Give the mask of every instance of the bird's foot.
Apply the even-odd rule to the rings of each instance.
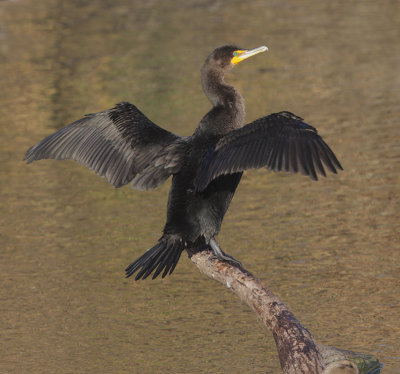
[[[213,254],[211,258],[214,259],[216,259],[227,262],[237,267],[242,267],[242,265],[240,261],[229,255],[223,252],[223,255],[217,254],[213,251],[212,252]]]
[[[242,267],[242,266],[241,262],[237,260],[233,257],[229,255],[222,251],[222,250],[218,244],[215,239],[211,239],[209,244],[213,254],[213,257],[222,261],[225,261],[237,267]]]

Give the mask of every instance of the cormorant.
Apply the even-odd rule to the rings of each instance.
[[[326,176],[324,166],[333,173],[342,168],[334,153],[318,134],[315,128],[305,123],[302,118],[285,111],[268,115],[245,125],[245,103],[239,92],[224,80],[225,73],[243,60],[267,50],[265,46],[248,50],[231,45],[216,48],[207,58],[201,70],[201,81],[204,92],[212,104],[212,108],[202,119],[192,136],[182,137],[165,130],[155,124],[133,105],[126,102],[119,103],[113,108],[99,113],[89,114],[52,134],[28,150],[25,159],[28,163],[41,159],[74,159],[104,177],[115,187],[120,187],[128,183],[137,190],[151,190],[163,183],[169,176],[173,175],[167,208],[167,218],[163,233],[157,244],[148,250],[126,268],[127,278],[137,271],[136,280],[148,277],[154,270],[153,279],[163,272],[162,277],[172,273],[184,249],[194,251],[209,248],[217,258],[239,265],[241,263],[222,251],[215,238],[244,170],[264,167],[270,170],[279,171],[299,172],[317,180],[317,173]]]

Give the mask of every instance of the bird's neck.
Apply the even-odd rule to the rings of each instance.
[[[211,69],[204,66],[202,70],[202,85],[204,92],[214,107],[221,107],[230,112],[234,117],[239,126],[234,126],[239,128],[244,120],[245,110],[244,99],[236,89],[225,81],[224,72],[220,70]]]

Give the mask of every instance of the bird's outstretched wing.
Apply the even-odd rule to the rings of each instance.
[[[93,170],[99,175],[105,177],[114,187],[119,187],[131,182],[132,187],[140,189],[152,189],[159,185],[180,168],[180,152],[183,142],[183,138],[161,128],[151,121],[133,105],[125,102],[117,104],[114,108],[101,112],[87,115],[83,118],[57,131],[29,149],[26,154],[25,159],[29,163],[42,159],[72,159]],[[145,170],[146,178],[139,180],[138,176]]]
[[[205,155],[199,172],[195,181],[195,186],[198,191],[204,190],[210,182],[220,175],[243,171],[247,169],[264,167],[270,170],[279,171],[299,172],[305,175],[309,175],[312,179],[317,180],[317,173],[326,176],[324,166],[333,173],[337,173],[337,169],[343,169],[333,152],[318,134],[315,128],[303,122],[302,118],[296,116],[289,112],[279,112],[259,119],[241,128],[232,131],[221,138],[213,149],[209,149]]]

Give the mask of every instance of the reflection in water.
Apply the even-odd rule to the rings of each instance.
[[[254,315],[223,289],[200,275],[185,258],[170,279],[134,283],[123,279],[124,264],[157,241],[163,222],[168,184],[149,194],[126,189],[114,190],[98,177],[72,162],[45,162],[29,167],[20,162],[27,147],[84,113],[99,111],[125,99],[133,102],[157,123],[176,133],[190,134],[209,105],[202,93],[198,73],[204,57],[212,47],[231,42],[247,47],[268,44],[269,55],[238,67],[228,79],[246,96],[248,122],[265,113],[290,110],[314,124],[340,157],[346,171],[338,176],[314,183],[301,176],[271,174],[262,170],[246,172],[219,236],[222,246],[258,276],[266,281],[322,343],[378,355],[387,374],[399,372],[399,253],[398,249],[399,174],[397,168],[399,158],[397,110],[399,98],[398,59],[393,49],[398,37],[399,21],[394,2],[318,3],[305,0],[293,3],[181,1],[150,2],[116,1],[22,1],[0,3],[1,102],[0,107],[3,131],[0,139],[2,200],[1,227],[1,352],[8,352],[0,361],[0,372],[119,372],[126,370],[143,373],[174,372],[280,372],[273,339],[255,322]]]

